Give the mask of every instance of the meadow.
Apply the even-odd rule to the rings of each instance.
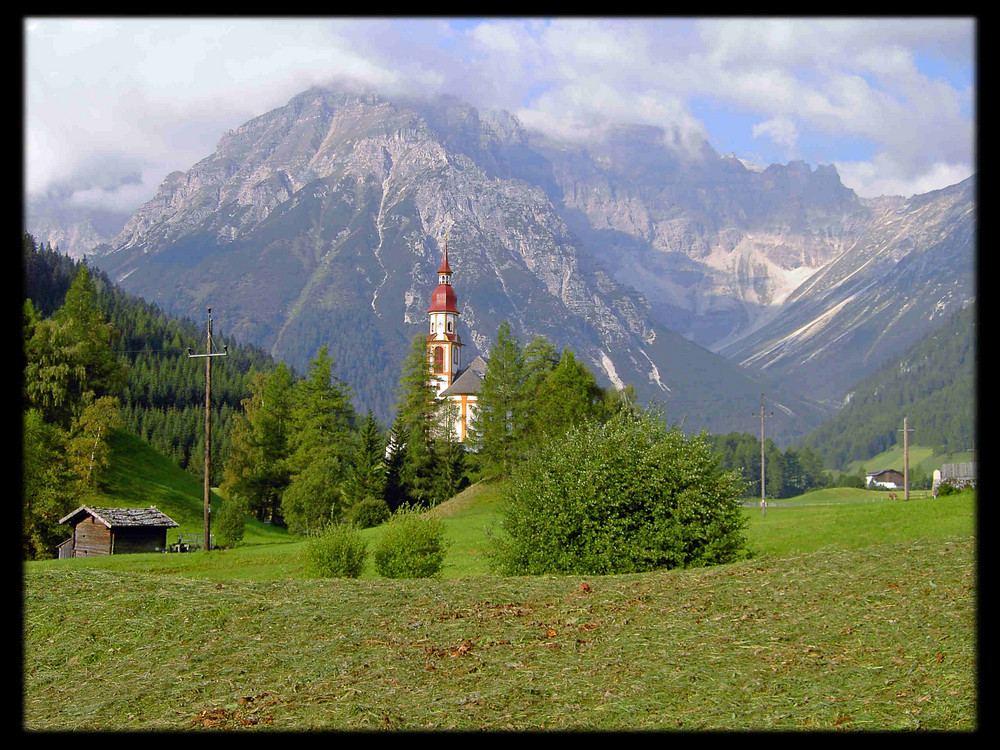
[[[238,549],[184,554],[150,554],[29,563],[25,565],[23,726],[30,731],[265,730],[668,731],[867,731],[930,730],[967,732],[977,729],[975,494],[891,501],[828,490],[790,506],[746,509],[755,557],[729,566],[622,576],[558,576],[503,578],[489,574],[486,529],[500,520],[497,485],[476,485],[434,511],[444,519],[451,544],[442,578],[416,581],[381,580],[370,569],[358,580],[309,579],[302,565],[302,541],[275,541],[264,528]]]

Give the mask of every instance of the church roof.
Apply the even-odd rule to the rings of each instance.
[[[479,392],[486,369],[486,361],[481,355],[476,357],[470,365],[459,373],[454,382],[440,394],[441,396],[464,395],[473,395]]]
[[[432,293],[431,298],[431,305],[427,312],[447,312],[458,313],[457,306],[457,297],[451,285],[445,284],[439,284]]]
[[[448,253],[447,240],[446,238],[442,261],[441,265],[438,271],[438,274],[451,274],[452,272],[448,263]]]

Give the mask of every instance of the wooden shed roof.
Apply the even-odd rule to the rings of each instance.
[[[60,523],[74,522],[84,515],[90,515],[109,528],[134,527],[176,527],[180,525],[153,506],[146,508],[116,508],[81,506],[61,519]]]

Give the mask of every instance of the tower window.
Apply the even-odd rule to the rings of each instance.
[[[444,352],[443,347],[434,347],[433,356],[433,368],[434,372],[442,372],[444,369]]]

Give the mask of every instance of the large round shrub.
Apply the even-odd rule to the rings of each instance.
[[[717,469],[717,460],[704,435],[688,437],[651,411],[637,416],[623,411],[605,423],[588,421],[556,439],[546,442],[512,473],[503,490],[503,511],[500,533],[494,537],[490,558],[499,573],[511,575],[558,573],[589,574],[613,574],[716,564],[743,559],[749,554],[743,530],[748,522],[739,502],[744,484],[736,472],[723,473]]]
[[[348,524],[330,524],[320,532],[314,533],[307,542],[305,553],[306,568],[313,576],[325,578],[356,578],[360,576],[368,553],[367,543],[356,528]]]
[[[418,508],[403,506],[392,515],[375,547],[373,558],[376,570],[380,575],[389,578],[425,578],[439,575],[443,566],[447,545],[444,535],[444,526],[439,519],[421,512]]]

